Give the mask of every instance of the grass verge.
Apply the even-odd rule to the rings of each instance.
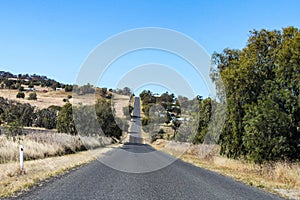
[[[180,158],[182,160],[193,165],[207,169],[232,178],[248,185],[257,187],[278,195],[284,198],[291,199],[300,199],[300,164],[279,162],[261,166],[243,161],[225,158],[218,155],[218,145],[209,146],[211,145],[191,145],[187,150],[186,143],[176,143],[163,140],[158,140],[150,145],[156,149]],[[183,149],[186,149],[185,153]]]
[[[18,163],[12,163],[0,164],[0,197],[8,197],[13,195],[17,192],[28,189],[30,187],[37,184],[41,181],[46,179],[63,173],[71,169],[82,165],[90,162],[94,160],[108,151],[115,145],[111,145],[109,146],[100,148],[89,151],[85,151],[74,154],[67,155],[59,157],[52,157],[44,159],[28,161],[25,161],[24,165],[25,167],[25,173],[20,172]]]
[[[49,157],[65,155],[70,154],[88,149],[92,149],[100,147],[111,143],[111,139],[106,137],[97,136],[93,137],[81,136],[73,136],[68,134],[48,132],[45,130],[42,134],[34,133],[12,137],[7,137],[4,135],[0,135],[0,164],[5,163],[14,162],[19,160],[19,151],[18,151],[20,144],[24,145],[24,154],[25,160],[32,160],[41,159]]]

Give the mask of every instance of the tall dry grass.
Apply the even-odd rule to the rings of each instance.
[[[24,147],[24,159],[29,160],[40,159],[53,156],[59,156],[67,154],[73,153],[84,150],[96,148],[111,143],[111,139],[103,137],[84,137],[74,136],[62,133],[44,133],[42,134],[33,133],[25,135],[18,136],[14,138],[10,138],[0,134],[0,163],[5,163],[17,161],[19,158],[19,146],[22,144]]]
[[[219,152],[221,148],[217,145],[207,145],[203,144],[197,145],[191,145],[187,148],[187,143],[180,143],[172,141],[158,140],[153,145],[156,149],[162,150],[173,155],[181,154],[180,158],[187,162],[224,174],[252,185],[265,188],[271,191],[279,193],[283,196],[294,199],[300,199],[300,163],[281,162],[277,162],[260,165],[248,162],[244,160],[235,160],[220,156]]]
[[[300,189],[300,163],[284,162],[283,161],[279,162],[273,162],[261,165],[256,164],[248,162],[244,160],[239,160],[231,159],[224,157],[220,156],[219,153],[220,149],[218,145],[208,145],[202,144],[200,145],[195,145],[191,146],[187,152],[191,154],[195,155],[200,159],[211,163],[218,167],[226,168],[232,170],[236,172],[252,174],[263,177],[267,180],[271,180],[275,182],[282,183],[288,188],[295,188],[295,187]]]

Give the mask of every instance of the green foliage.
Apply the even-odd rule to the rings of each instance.
[[[58,132],[67,133],[74,135],[78,134],[77,133],[77,130],[76,130],[74,121],[73,116],[72,104],[68,103],[66,103],[62,108],[59,113],[57,118],[57,122],[56,127],[58,131]]]
[[[148,103],[147,105],[146,103],[142,105],[142,110],[145,115],[149,117],[149,115],[150,113],[149,114],[150,108],[151,107],[156,104],[151,103],[149,105]]]
[[[16,96],[16,98],[23,98],[24,100],[25,96],[25,93],[23,92],[18,92]]]
[[[208,98],[204,100],[199,102],[199,105],[198,120],[195,121],[198,123],[196,135],[194,136],[193,141],[192,139],[193,144],[203,143],[204,139],[208,132],[208,126],[211,119],[212,113],[212,102],[211,98]]]
[[[18,89],[20,92],[25,91],[25,90],[23,86],[19,86]]]
[[[172,123],[171,128],[172,128],[174,132],[173,137],[174,139],[176,136],[176,134],[178,130],[181,125],[181,122],[178,120],[173,120]]]
[[[161,127],[158,132],[160,134],[164,134],[165,132]]]
[[[96,104],[95,107],[97,118],[99,124],[102,130],[106,136],[111,136],[115,137],[119,139],[122,134],[122,130],[119,128],[118,123],[121,121],[116,122],[114,116],[114,110],[112,110],[111,101],[108,101],[103,99],[99,99]]]
[[[115,137],[119,139],[122,134],[122,129],[127,131],[128,127],[127,122],[120,119],[114,117],[114,112],[111,106],[111,101],[107,101],[102,99],[99,99],[94,106],[90,105],[82,106],[75,107],[73,112],[77,130],[80,135],[104,135],[112,137]]]
[[[23,126],[32,126],[34,118],[35,118],[34,107],[29,104],[23,104],[13,101],[5,99],[1,97],[0,98],[0,120],[8,124],[11,123],[18,121]]]
[[[34,93],[30,93],[28,99],[29,100],[37,100],[37,96],[36,92],[32,92]]]
[[[51,110],[56,112],[57,114],[61,109],[61,107],[56,105],[52,105],[48,107],[48,110]]]
[[[152,135],[151,134],[150,141],[152,143],[154,142],[158,139],[163,139],[163,135],[161,133],[157,133]]]
[[[156,103],[156,99],[150,90],[145,90],[140,93],[140,97],[142,101],[142,106],[151,104]]]
[[[33,82],[30,82],[28,86],[30,88],[34,88],[34,86]]]
[[[73,88],[73,86],[71,85],[65,85],[64,89],[66,93],[67,92],[72,92]]]
[[[83,95],[88,94],[95,93],[95,88],[92,86],[94,85],[92,85],[88,83],[88,84],[82,86],[74,85],[73,88],[73,92],[79,95]]]
[[[142,126],[145,126],[149,124],[150,122],[150,118],[148,117],[143,117],[142,120]]]
[[[248,105],[247,109],[243,124],[245,129],[245,132],[242,139],[247,153],[247,157],[251,160],[257,163],[262,163],[265,161],[273,161],[281,159],[282,160],[292,157],[296,153],[295,148],[290,143],[292,134],[290,134],[289,128],[291,125],[291,117],[280,109],[278,104],[271,99],[269,98],[266,100],[258,100],[257,104]]]
[[[41,127],[49,129],[53,129],[56,128],[57,112],[57,111],[47,108],[49,109],[45,109],[39,110],[36,112],[36,117],[35,124],[37,127]]]
[[[249,38],[247,46],[242,50],[236,50],[226,49],[220,54],[216,53],[212,56],[216,67],[211,70],[211,76],[217,87],[219,97],[222,102],[226,100],[227,105],[226,112],[226,121],[220,137],[221,153],[233,158],[245,157],[255,162],[260,163],[265,161],[282,160],[294,160],[300,158],[300,148],[298,144],[300,143],[300,112],[299,99],[300,77],[300,33],[298,29],[289,26],[281,31],[253,30]],[[224,87],[219,83],[224,82]]]
[[[158,97],[157,102],[161,102],[172,103],[174,102],[175,95],[173,94],[174,93],[170,94],[167,92],[164,93],[160,95],[162,96]]]
[[[14,86],[14,81],[12,80],[6,79],[4,80],[5,88],[9,89]]]
[[[7,129],[5,132],[5,133],[7,137],[12,137],[15,141],[15,137],[18,135],[22,135],[22,127],[23,129],[21,122],[18,120],[11,122],[6,125]]]

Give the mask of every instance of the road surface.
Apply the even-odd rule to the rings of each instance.
[[[138,97],[135,97],[134,106],[132,121],[133,123],[131,127],[129,141],[130,144],[142,144],[141,128],[140,111],[140,101]]]
[[[227,199],[251,199],[255,200],[262,199],[281,199],[276,196],[255,188],[247,186],[224,176],[218,174],[175,159],[161,152],[155,150],[148,145],[142,144],[142,140],[140,136],[140,115],[139,113],[140,105],[137,97],[134,108],[134,120],[130,135],[130,142],[121,147],[110,151],[102,158],[69,173],[54,179],[21,195],[16,199],[33,200],[41,199],[46,200],[79,199],[85,199],[89,200],[94,199],[119,199],[134,200],[155,199],[159,200],[164,199],[198,199],[213,200],[218,199],[222,200]]]

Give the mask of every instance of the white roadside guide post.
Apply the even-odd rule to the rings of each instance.
[[[23,145],[20,145],[20,170],[23,171],[24,167],[24,149]]]

